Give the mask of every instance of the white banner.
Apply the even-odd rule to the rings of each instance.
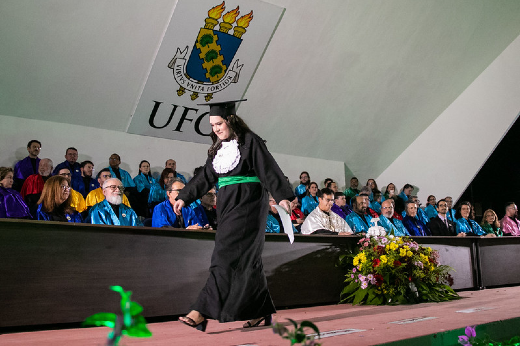
[[[234,1],[202,0],[195,1],[179,0],[176,6],[134,112],[127,132],[144,135],[201,143],[210,143],[209,136],[211,129],[207,115],[210,107],[198,105],[210,102],[242,99],[272,35],[283,14],[283,8],[257,0]]]

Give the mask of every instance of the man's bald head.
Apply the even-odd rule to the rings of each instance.
[[[382,215],[388,218],[390,218],[393,216],[394,212],[394,206],[391,199],[388,199],[381,203],[381,211]]]

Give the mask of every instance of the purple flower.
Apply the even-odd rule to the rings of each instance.
[[[476,337],[476,335],[475,326],[467,326],[465,330],[465,334],[467,335],[459,336],[459,343],[464,346],[470,346],[472,345],[470,341],[472,338]]]
[[[355,266],[352,270],[352,271],[354,274],[357,270]]]
[[[353,279],[354,278],[354,274],[351,274],[351,278]]]
[[[477,326],[467,326],[465,330],[465,334],[469,337],[476,337],[476,333],[475,328]]]
[[[368,284],[365,280],[363,283],[362,281],[361,288],[362,289],[366,289],[368,286]]]

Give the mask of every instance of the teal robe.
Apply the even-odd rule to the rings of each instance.
[[[371,225],[371,221],[372,217],[370,215],[366,214],[364,216],[366,223],[360,218],[362,217],[355,212],[353,212],[348,215],[347,214],[346,221],[347,223],[351,229],[355,234],[362,233],[362,232],[366,233]]]
[[[114,211],[106,199],[101,202],[95,205],[90,209],[89,214],[86,221],[95,224],[115,225],[128,226],[142,226],[142,224],[134,210],[122,203],[119,206],[119,212],[117,216]]]
[[[396,218],[393,218],[393,223],[386,217],[382,214],[380,217],[380,223],[382,227],[384,227],[387,232],[387,234],[392,234],[397,237],[410,236],[409,232],[403,224],[402,221]]]

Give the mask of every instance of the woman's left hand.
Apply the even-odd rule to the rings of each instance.
[[[279,205],[285,209],[290,216],[291,211],[290,204],[291,203],[287,200],[283,200],[278,203],[278,205]]]

